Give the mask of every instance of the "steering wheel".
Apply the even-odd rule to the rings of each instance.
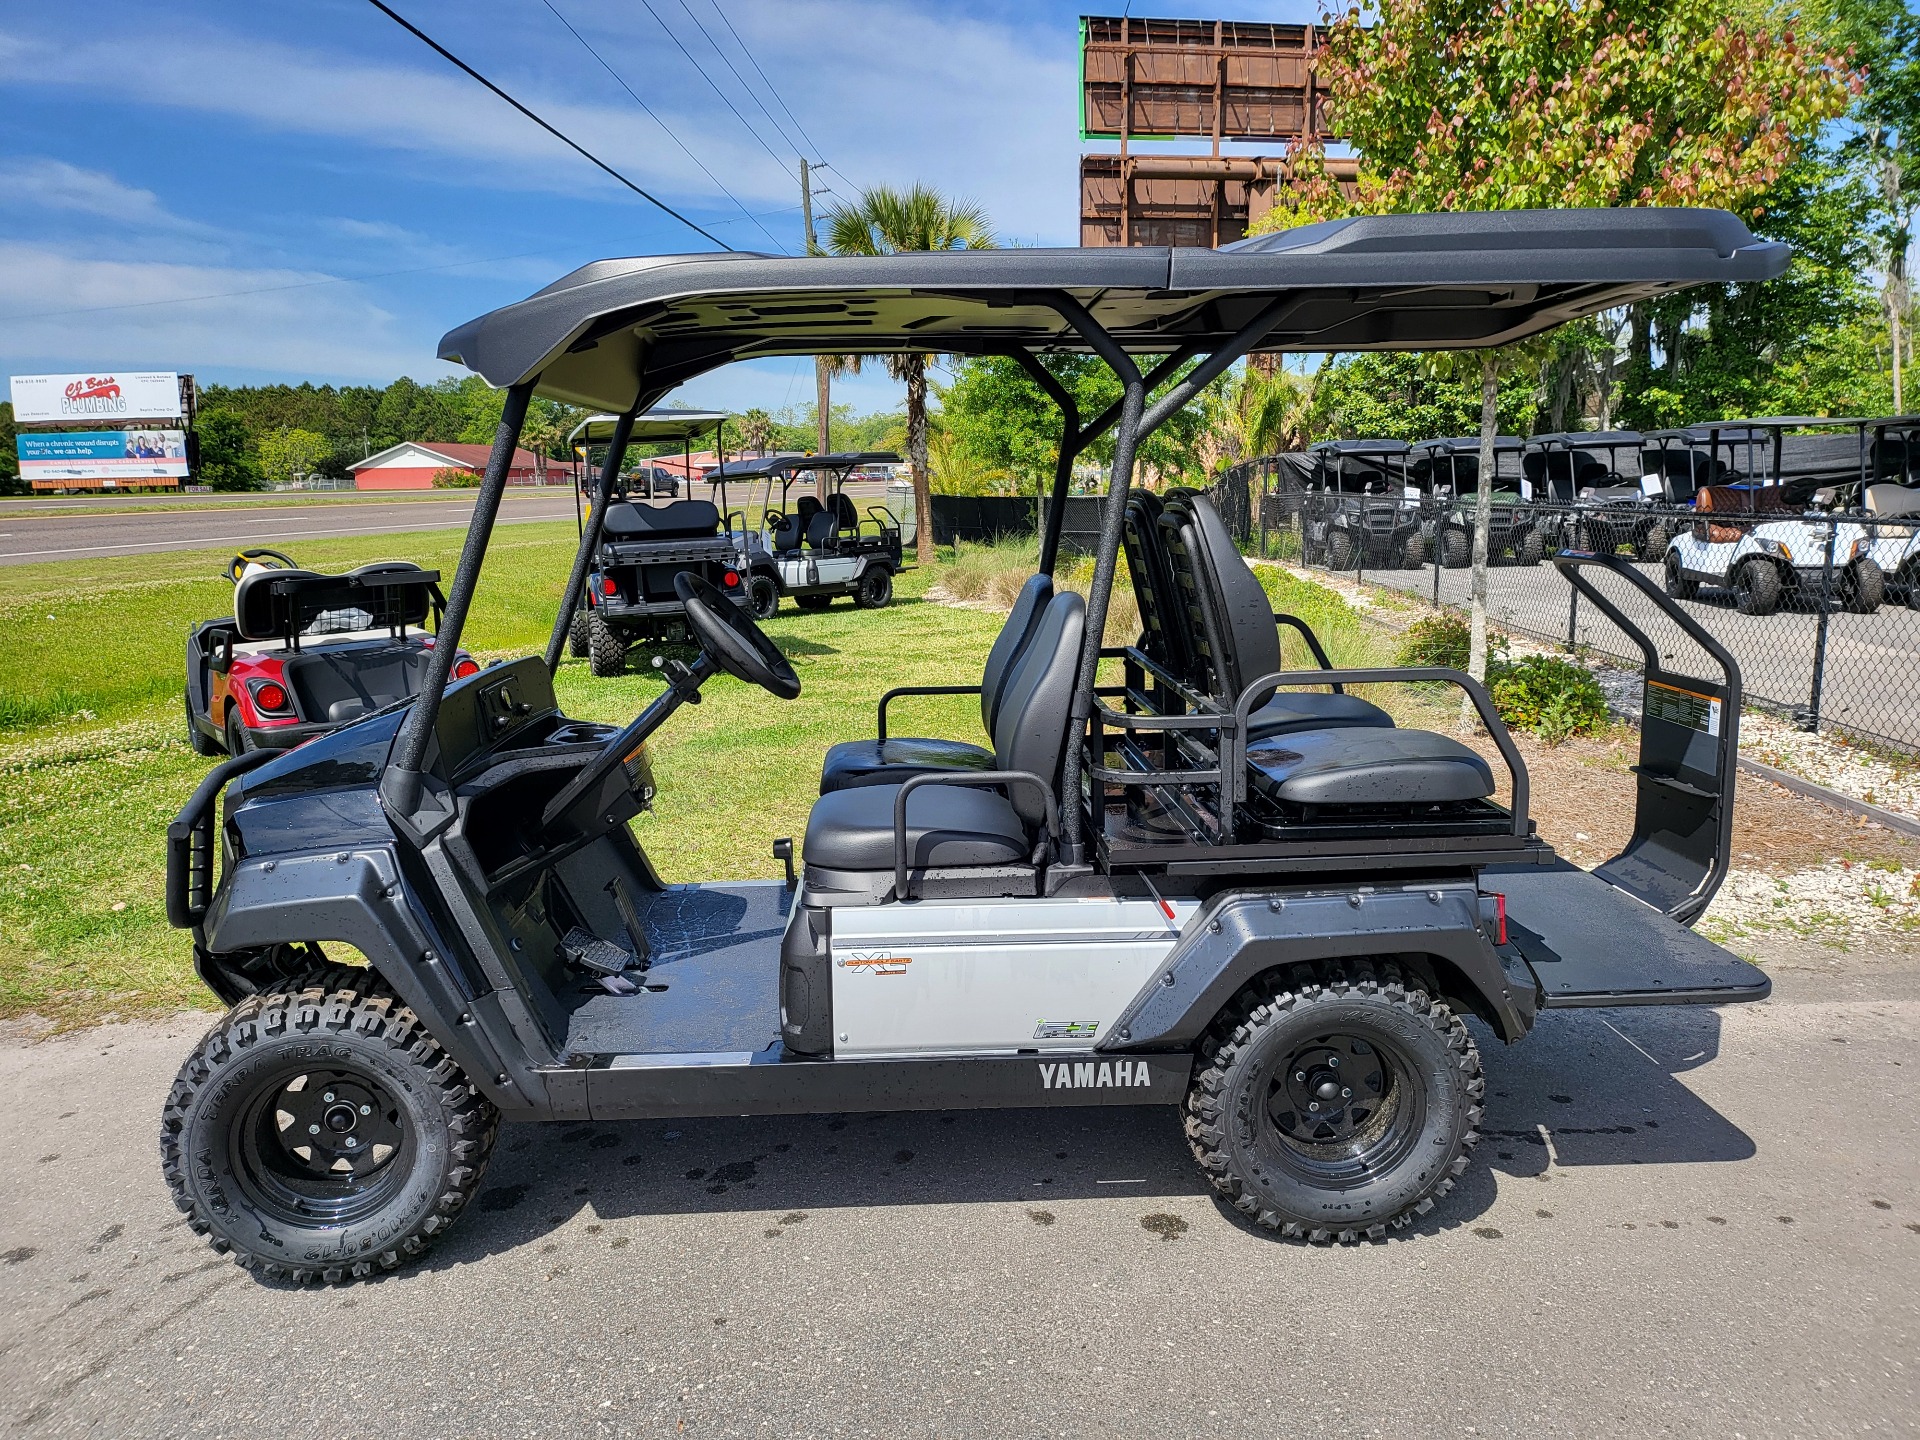
[[[228,565],[228,578],[236,585],[250,564],[258,564],[268,568],[298,569],[298,565],[288,556],[275,550],[262,548],[254,548],[238,551]]]
[[[731,602],[711,581],[685,570],[674,578],[675,592],[685,608],[688,623],[702,649],[726,672],[748,683],[759,685],[780,699],[794,699],[801,693],[801,682],[785,656],[742,607]]]

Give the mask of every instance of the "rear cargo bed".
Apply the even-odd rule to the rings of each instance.
[[[1563,863],[1546,867],[1489,868],[1482,873],[1482,888],[1505,894],[1509,941],[1527,961],[1539,983],[1543,1008],[1734,1003],[1764,999],[1771,985],[1765,973],[1588,871]]]

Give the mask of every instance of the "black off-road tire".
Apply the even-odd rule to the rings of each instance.
[[[1678,553],[1668,550],[1664,563],[1664,586],[1666,594],[1674,599],[1693,600],[1698,594],[1699,582],[1686,575]]]
[[[1546,553],[1546,542],[1544,536],[1537,527],[1527,530],[1515,544],[1514,551],[1516,563],[1525,566],[1536,566],[1544,560]]]
[[[1904,578],[1906,606],[1920,612],[1920,563],[1910,562],[1902,572]]]
[[[1335,573],[1355,570],[1359,549],[1351,533],[1337,529],[1330,532],[1326,546],[1326,568]]]
[[[301,1283],[337,1284],[362,1279],[416,1260],[458,1215],[478,1188],[497,1133],[498,1114],[403,1004],[362,970],[359,987],[328,990],[317,984],[300,991],[248,997],[213,1027],[183,1066],[164,1105],[160,1137],[163,1174],[190,1227],[214,1248],[264,1277]],[[295,1217],[293,1210],[268,1198],[249,1166],[247,1133],[278,1122],[260,1107],[284,1103],[283,1081],[317,1072],[336,1077],[318,1083],[364,1085],[384,1096],[404,1119],[405,1137],[368,1182],[379,1198],[370,1208],[342,1219]],[[352,968],[327,965],[328,978]]]
[[[870,566],[862,572],[855,586],[854,601],[858,608],[870,610],[885,608],[893,597],[893,574],[885,565],[877,564]]]
[[[1461,1020],[1397,965],[1357,960],[1317,973],[1241,991],[1203,1038],[1185,1106],[1185,1130],[1196,1160],[1216,1190],[1253,1223],[1293,1240],[1322,1244],[1376,1240],[1428,1213],[1465,1170],[1477,1140],[1485,1087],[1476,1047]],[[1283,1127],[1307,1118],[1294,1109],[1277,1119],[1271,1106],[1292,1104],[1287,1087],[1307,1070],[1285,1072],[1316,1048],[1361,1038],[1391,1075],[1375,1098],[1393,1097],[1392,1105],[1374,1105],[1365,1124],[1378,1129],[1377,1163],[1347,1161],[1352,1174],[1340,1173],[1339,1145],[1298,1145],[1284,1136]]]
[[[1472,549],[1471,538],[1465,529],[1454,527],[1448,527],[1442,531],[1440,542],[1441,563],[1445,568],[1454,569],[1464,568],[1471,563]]]
[[[826,610],[831,604],[833,596],[822,594],[804,594],[794,596],[796,605],[804,611],[816,612]]]
[[[619,675],[623,671],[627,646],[598,610],[588,614],[587,628],[590,671],[594,676],[604,678]]]
[[[1884,573],[1871,557],[1854,560],[1848,567],[1840,583],[1840,599],[1846,611],[1857,614],[1873,614],[1885,600],[1886,582]]]
[[[1748,559],[1737,566],[1731,578],[1736,607],[1740,613],[1755,616],[1770,615],[1778,609],[1782,597],[1783,583],[1779,572],[1772,563],[1759,559]]]
[[[1402,549],[1400,560],[1402,567],[1408,569],[1420,569],[1426,564],[1427,556],[1425,537],[1416,531],[1407,538]]]
[[[588,658],[590,646],[589,625],[589,611],[581,610],[575,613],[570,622],[568,636],[568,653],[574,658]]]
[[[190,694],[183,690],[183,706],[185,713],[186,736],[194,753],[204,757],[215,757],[224,753],[220,744],[204,735],[196,723]]]
[[[1639,558],[1646,563],[1657,563],[1667,551],[1672,537],[1664,522],[1655,521],[1646,531],[1640,540],[1638,547]]]
[[[774,618],[778,611],[780,595],[778,584],[772,576],[763,573],[750,576],[748,580],[749,614],[757,621],[765,621]]]
[[[227,754],[237,756],[250,753],[259,748],[242,722],[237,706],[229,704],[224,729]]]

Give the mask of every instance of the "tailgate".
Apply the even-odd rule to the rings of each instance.
[[[1542,1008],[1656,1004],[1717,1004],[1761,1000],[1770,992],[1770,979],[1760,970],[1594,874],[1564,863],[1553,867],[1489,868],[1482,872],[1481,888],[1505,894],[1509,944],[1525,959],[1538,982]]]

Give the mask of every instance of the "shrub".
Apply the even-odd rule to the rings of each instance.
[[[450,467],[437,470],[432,476],[431,483],[433,488],[451,489],[460,488],[475,488],[479,482],[479,477],[471,471]]]
[[[1573,736],[1595,734],[1606,726],[1608,715],[1605,697],[1595,677],[1584,667],[1557,656],[1535,654],[1489,666],[1489,690],[1498,711],[1510,728],[1532,732],[1549,745],[1556,745]]]
[[[1441,667],[1465,670],[1469,662],[1470,628],[1466,617],[1451,611],[1443,611],[1415,621],[1406,631],[1398,655],[1399,663],[1406,666]]]

